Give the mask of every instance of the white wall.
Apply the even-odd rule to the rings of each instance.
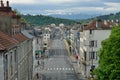
[[[101,42],[107,38],[108,38],[111,32],[111,30],[93,30],[93,34],[90,35],[89,30],[83,30],[85,31],[81,32],[80,41],[80,57],[82,60],[82,57],[84,61],[84,51],[86,51],[87,60],[85,61],[88,63],[86,68],[87,68],[85,73],[85,71],[81,71],[84,72],[82,74],[86,73],[87,76],[89,76],[89,71],[92,64],[92,60],[90,58],[90,53],[88,53],[92,51],[92,50],[96,52],[95,55],[95,59],[93,61],[93,66],[94,64],[96,68],[98,66],[98,62],[99,58],[98,57],[98,53],[97,53],[101,47]],[[97,47],[90,48],[92,47],[88,46],[90,45],[89,42],[90,41],[92,40],[96,40],[97,42]],[[85,69],[83,68],[82,68],[83,70]]]

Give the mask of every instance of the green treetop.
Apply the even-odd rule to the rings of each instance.
[[[99,65],[97,69],[96,68],[95,72],[99,80],[120,80],[120,26],[115,26],[117,27],[113,27],[110,37],[102,42],[102,47],[99,52],[99,59],[100,57],[99,61]]]

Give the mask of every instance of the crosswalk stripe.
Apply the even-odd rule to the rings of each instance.
[[[72,70],[74,70],[73,67]]]
[[[71,68],[68,69],[71,70]]]
[[[66,69],[67,71],[67,68]]]
[[[52,70],[52,68],[49,69]]]
[[[72,68],[48,68],[45,70],[75,70]]]
[[[59,68],[60,70],[62,69],[60,68]]]

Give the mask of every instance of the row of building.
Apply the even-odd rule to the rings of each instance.
[[[112,27],[120,25],[119,20],[114,21],[112,20],[105,20],[95,19],[93,20],[89,23],[87,24],[89,25],[84,25],[84,26],[80,24],[75,26],[76,27],[68,28],[67,28],[66,32],[65,30],[66,34],[65,32],[67,38],[69,38],[71,43],[70,47],[71,55],[77,54],[79,56],[78,59],[80,63],[79,62],[80,72],[86,77],[90,77],[90,71],[95,68],[99,65],[98,62],[99,61],[98,52],[100,50],[101,46],[101,42],[106,39],[108,38],[111,33],[111,31]]]
[[[26,24],[22,18],[14,11],[12,9],[9,5],[9,1],[6,1],[6,5],[5,6],[2,0],[0,2],[0,80],[32,80],[33,66],[33,52],[32,43],[33,37],[27,33],[28,32],[24,30],[26,26]]]

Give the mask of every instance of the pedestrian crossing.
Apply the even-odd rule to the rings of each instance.
[[[42,67],[42,70],[51,71],[56,71],[54,70],[61,71],[74,71],[74,68],[45,68],[43,69]],[[41,68],[36,69],[39,70],[41,70]]]
[[[69,70],[75,70],[72,68],[47,68],[47,70],[64,70],[62,71],[67,70],[71,71]]]

